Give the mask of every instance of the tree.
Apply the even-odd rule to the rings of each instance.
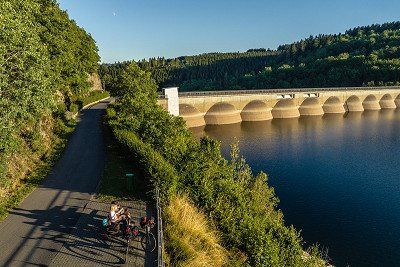
[[[127,96],[141,97],[149,101],[155,101],[157,96],[157,85],[153,79],[151,78],[151,74],[141,69],[136,63],[132,61],[120,74],[118,78],[118,86],[115,95],[120,97]]]

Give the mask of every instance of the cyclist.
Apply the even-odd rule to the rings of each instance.
[[[110,221],[110,223],[119,223],[122,219],[123,221],[124,217],[123,214],[125,213],[125,209],[120,206],[117,202],[113,201],[111,204],[109,217]]]

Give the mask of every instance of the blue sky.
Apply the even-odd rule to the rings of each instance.
[[[291,0],[245,0],[241,1],[231,0],[123,0],[59,0],[60,5],[63,10],[67,10],[71,18],[75,20],[93,36],[99,48],[102,62],[112,62],[161,56],[172,57],[210,52],[244,51],[250,48],[267,48],[276,49],[278,45],[288,43],[321,33],[337,33],[356,26],[400,20],[400,0],[305,0],[301,1]]]

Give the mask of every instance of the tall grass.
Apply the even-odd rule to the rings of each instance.
[[[209,224],[205,215],[198,210],[188,199],[186,196],[173,196],[165,210],[166,227],[165,230],[167,241],[167,248],[171,250],[170,266],[191,266],[195,267],[222,266],[227,266],[228,260],[228,251],[223,248],[220,244],[220,239],[218,233]]]

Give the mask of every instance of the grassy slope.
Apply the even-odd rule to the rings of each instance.
[[[34,169],[30,172],[19,182],[18,187],[9,194],[2,198],[0,198],[0,221],[4,220],[10,211],[21,203],[25,197],[31,193],[36,187],[42,183],[42,182],[52,169],[61,156],[63,151],[67,144],[69,136],[71,135],[74,129],[75,125],[75,121],[69,121],[62,125],[60,125],[58,130],[53,139],[50,147],[45,156],[38,161],[34,167]]]
[[[165,210],[165,232],[170,250],[169,266],[191,266],[195,267],[206,266],[232,266],[233,262],[229,261],[229,253],[226,249],[222,247],[219,233],[211,226],[204,213],[197,209],[193,203],[191,203],[187,196],[174,196]]]

